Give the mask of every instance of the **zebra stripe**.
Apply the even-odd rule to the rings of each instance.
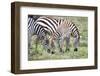
[[[52,17],[46,16],[41,16],[41,17],[37,19],[36,24],[38,24],[44,27],[44,29],[50,33],[51,34],[55,33],[55,39],[58,35],[58,37],[62,35],[58,32],[57,33],[57,29],[59,26],[64,20],[62,19],[56,19]],[[75,36],[79,37],[79,33],[77,27],[74,25],[75,24],[69,21],[67,21],[67,25],[69,29],[73,35],[74,36]]]
[[[72,30],[72,35],[75,37],[80,38],[79,31],[77,27],[76,28],[75,24],[73,24],[73,22],[71,26],[73,27],[69,29]]]
[[[67,40],[66,45],[67,43],[69,47],[69,39],[71,34],[75,39],[74,40],[74,47],[75,47],[74,51],[77,51],[77,49],[79,42],[80,36],[79,31],[75,24],[72,22],[66,20],[62,21],[64,20],[61,20],[61,25],[60,23],[57,29],[57,32],[55,32],[53,36],[51,41],[53,41],[54,39],[58,39],[56,40],[60,39],[61,41],[60,45],[61,43],[62,45],[62,42],[66,36],[66,42]],[[56,33],[59,33],[61,35],[58,36],[57,37]],[[61,46],[63,45],[58,46],[61,48],[59,49],[63,48]],[[51,43],[52,43],[53,42],[51,42]],[[59,44],[59,43],[58,42],[58,44]]]
[[[29,42],[30,44],[30,40],[32,36],[33,35],[37,35],[37,38],[38,36],[41,40],[42,36],[44,38],[45,37],[45,33],[46,33],[43,27],[44,26],[38,25],[40,24],[35,23],[34,18],[33,18],[29,16],[28,19],[28,36]]]
[[[57,39],[58,37],[58,39],[63,36],[62,32],[60,32],[57,30],[59,27],[64,21],[63,19],[57,19],[52,17],[46,16],[42,16],[40,17],[34,22],[33,18],[30,18],[29,16],[28,21],[28,30],[31,35],[34,33],[35,34],[39,36],[40,38],[46,36],[47,33],[51,34],[49,35],[54,35],[54,38]],[[79,41],[79,39],[80,37],[78,29],[75,24],[71,22],[66,20],[66,25],[68,30],[69,29],[68,31],[70,31],[73,37],[77,37]],[[61,27],[63,27],[62,25]]]
[[[57,21],[54,20],[54,19],[47,17],[40,17],[36,22],[36,23],[42,25],[45,29],[45,27],[49,29],[48,30],[52,33],[56,32],[56,30],[58,26]]]

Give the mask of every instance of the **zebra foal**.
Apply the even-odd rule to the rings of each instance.
[[[61,52],[65,52],[62,50],[64,41],[65,37],[66,39],[66,50],[64,51],[68,51],[69,50],[69,46],[70,38],[72,35],[74,39],[74,51],[78,51],[79,42],[80,38],[79,30],[78,29],[74,23],[65,19],[60,21],[62,22],[59,24],[56,32],[52,34],[51,38],[50,39],[50,45],[52,46],[53,45],[54,47],[54,42],[57,41],[58,43],[56,44],[59,44],[60,50]],[[57,33],[61,34],[59,35],[55,34]]]

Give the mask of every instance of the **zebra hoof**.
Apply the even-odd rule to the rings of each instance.
[[[60,48],[60,52],[63,53],[65,52],[61,49],[63,48]]]
[[[56,52],[52,51],[51,54],[54,54]]]
[[[63,52],[62,48],[60,48],[60,52]]]
[[[39,54],[42,55],[42,53]]]
[[[70,49],[68,48],[66,48],[65,52],[70,51]]]
[[[78,51],[77,47],[76,49],[75,47],[74,51]]]
[[[50,49],[48,49],[47,52],[50,53]]]

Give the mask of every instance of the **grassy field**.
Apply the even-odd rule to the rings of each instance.
[[[75,23],[78,28],[79,28],[80,36],[80,40],[79,47],[77,52],[74,52],[73,48],[74,50],[73,43],[73,39],[71,36],[70,45],[70,51],[62,53],[61,53],[58,51],[57,50],[55,54],[46,53],[48,52],[44,50],[46,49],[43,49],[43,46],[42,46],[40,41],[39,41],[37,50],[35,50],[35,39],[36,39],[33,35],[33,39],[31,43],[32,43],[32,45],[30,49],[28,49],[28,53],[29,51],[28,55],[28,59],[29,61],[36,60],[46,60],[50,59],[48,60],[52,59],[50,60],[55,59],[78,59],[87,58],[88,56],[88,44],[87,46],[88,42],[87,44],[88,40],[88,29],[87,31],[88,27],[88,18],[86,17],[66,17],[67,19]]]

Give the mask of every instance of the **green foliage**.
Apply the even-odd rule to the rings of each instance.
[[[70,21],[74,22],[78,28],[79,30],[80,36],[80,40],[79,47],[77,52],[74,52],[73,42],[73,38],[71,36],[70,45],[70,51],[69,51],[62,53],[57,50],[59,49],[54,49],[56,50],[55,54],[53,54],[47,53],[46,49],[43,48],[41,41],[38,40],[38,46],[36,49],[36,39],[34,36],[32,42],[31,41],[32,45],[30,49],[28,49],[29,54],[28,52],[28,59],[29,61],[34,60],[45,60],[50,59],[48,60],[52,59],[50,60],[59,59],[78,59],[87,58],[88,56],[88,18],[86,17],[73,17],[69,16],[71,17],[64,17]],[[65,49],[65,45],[64,48],[62,49]],[[64,42],[65,44],[65,41]]]

